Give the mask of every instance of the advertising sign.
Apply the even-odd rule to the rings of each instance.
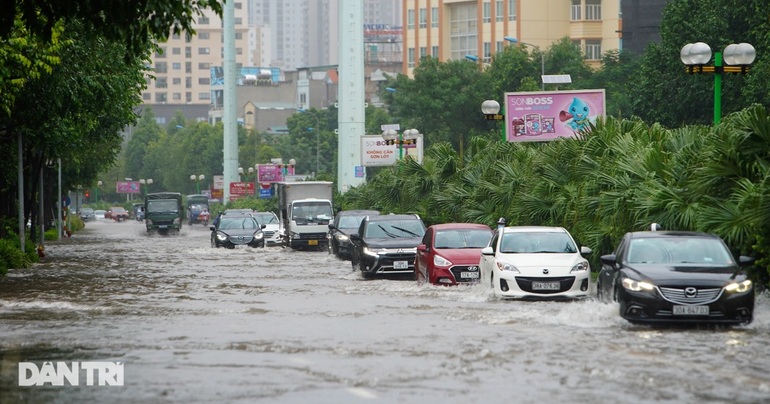
[[[230,194],[235,196],[250,195],[254,195],[255,191],[254,182],[230,182]]]
[[[413,144],[405,145],[400,146],[403,150],[399,151],[399,145],[388,145],[381,135],[368,135],[362,136],[361,141],[362,153],[361,151],[362,166],[385,166],[394,165],[401,152],[404,158],[409,157],[415,160],[419,163],[422,163],[423,151],[423,136],[421,133]]]
[[[578,132],[588,130],[599,120],[603,119],[605,115],[605,89],[593,90],[522,92],[505,93],[505,117],[506,123],[505,132],[507,141],[511,142],[532,141],[548,141],[563,137],[567,138],[576,136]]]
[[[116,193],[123,193],[136,194],[140,193],[140,183],[137,181],[116,181]]]
[[[214,175],[213,178],[214,178],[213,189],[216,190],[223,190],[224,188],[224,176],[222,175]]]
[[[293,175],[295,174],[293,165],[274,164],[259,164],[257,176],[258,182],[263,183],[271,183],[284,181],[284,177],[288,175]]]

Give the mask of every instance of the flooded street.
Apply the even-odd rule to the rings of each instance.
[[[185,226],[179,236],[147,236],[142,222],[90,222],[72,238],[47,244],[45,260],[29,269],[12,271],[0,281],[0,402],[228,402],[332,403],[353,402],[432,402],[455,403],[503,401],[522,403],[563,402],[733,402],[770,402],[770,298],[759,295],[752,325],[710,329],[664,329],[631,325],[619,317],[617,306],[592,300],[573,302],[494,301],[488,288],[419,286],[412,281],[389,279],[366,281],[348,263],[324,252],[300,252],[275,248],[211,249],[208,228]],[[19,362],[58,362],[121,362],[124,366],[124,386],[19,386]]]

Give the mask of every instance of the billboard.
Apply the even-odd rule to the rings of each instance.
[[[116,181],[116,193],[123,193],[136,194],[140,193],[140,185],[139,181]]]
[[[595,124],[598,119],[603,119],[605,115],[605,93],[604,89],[593,90],[518,92],[505,93],[505,117],[506,123],[505,130],[506,140],[510,142],[535,141],[548,141],[560,138],[575,137],[577,133],[583,130],[590,130],[590,126]]]
[[[286,176],[293,175],[295,174],[295,169],[294,165],[284,164],[259,164],[257,168],[257,178],[259,183],[267,183],[282,182]]]
[[[394,165],[401,153],[405,159],[407,156],[422,164],[424,139],[421,133],[414,143],[400,146],[403,150],[399,151],[399,145],[388,145],[381,135],[366,135],[361,137],[361,145],[362,149],[361,156],[361,166],[387,166]]]

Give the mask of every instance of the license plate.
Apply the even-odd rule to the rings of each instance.
[[[393,267],[395,268],[393,269],[408,269],[408,261],[394,261]]]
[[[560,288],[560,283],[558,282],[532,282],[532,289],[535,290],[559,290]]]
[[[710,311],[709,310],[709,306],[692,306],[675,305],[673,308],[673,315],[709,315]]]
[[[159,228],[161,229],[165,229],[169,226],[165,225],[159,225]]]
[[[308,243],[308,245],[312,245],[313,246],[318,245],[318,241],[316,240],[309,240]]]
[[[461,272],[460,274],[460,278],[473,279],[478,279],[479,277],[479,273],[477,272]]]

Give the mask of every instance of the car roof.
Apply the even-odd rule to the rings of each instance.
[[[566,229],[562,227],[544,226],[509,226],[504,228],[504,233],[529,232],[563,232],[568,233]]]
[[[650,238],[673,237],[692,237],[715,238],[719,239],[720,237],[716,235],[707,233],[690,231],[662,231],[647,231],[629,232],[628,235],[632,238]]]
[[[436,224],[429,226],[435,230],[460,229],[476,229],[491,230],[491,228],[485,224],[471,223],[445,223],[441,224]]]
[[[376,210],[345,210],[343,211],[339,211],[336,215],[343,216],[348,216],[369,215],[373,216],[376,215],[380,215],[380,212]]]
[[[366,221],[381,221],[402,220],[421,220],[419,216],[415,214],[388,214],[386,215],[371,215],[364,219]]]

